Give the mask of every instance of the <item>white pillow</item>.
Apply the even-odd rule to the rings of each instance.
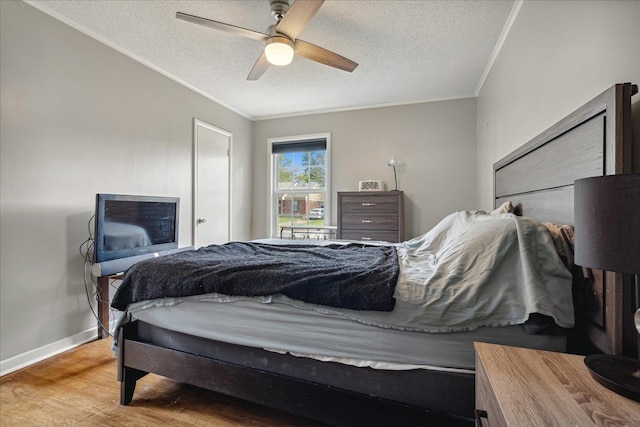
[[[514,212],[514,208],[511,201],[506,201],[508,202],[505,202],[500,206],[491,212],[491,215],[496,215],[508,213],[512,213]]]

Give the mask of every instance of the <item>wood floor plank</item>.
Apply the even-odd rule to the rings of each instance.
[[[103,339],[79,347],[0,378],[0,426],[59,426],[63,425],[86,426],[147,426],[151,425],[192,426],[321,426],[317,422],[209,391],[151,374],[138,381],[133,402],[126,407],[119,404],[120,383],[116,379],[116,360],[112,355],[110,339]]]

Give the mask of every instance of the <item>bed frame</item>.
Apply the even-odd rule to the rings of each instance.
[[[633,165],[634,149],[640,150],[640,141],[632,141],[631,97],[638,92],[638,86],[628,83],[615,85],[494,165],[494,185],[495,207],[508,200],[520,207],[522,215],[562,224],[573,224],[573,181],[581,178],[635,172],[640,170],[640,165]],[[602,352],[610,354],[634,356],[637,348],[633,318],[634,309],[631,303],[624,307],[623,301],[631,302],[631,276],[612,272],[592,271],[578,300],[583,309],[579,319],[589,340]]]
[[[206,339],[170,331],[136,320],[120,328],[118,346],[118,379],[121,383],[121,405],[131,403],[137,380],[149,372],[328,423],[340,425],[470,425],[474,415],[474,375],[426,370],[388,371],[354,367],[331,362],[324,362]],[[614,86],[494,165],[495,205],[509,199],[519,205],[525,215],[564,224],[573,224],[573,180],[589,176],[628,172],[632,170],[631,113],[631,97],[638,89],[630,83]],[[588,338],[606,353],[621,353],[626,349],[622,297],[631,288],[614,286],[625,281],[621,275],[605,273],[602,279],[589,287],[590,321]]]

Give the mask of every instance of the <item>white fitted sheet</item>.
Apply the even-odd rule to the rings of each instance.
[[[566,348],[566,338],[562,336],[538,335],[528,335],[521,325],[479,328],[473,331],[445,333],[432,333],[397,330],[364,324],[341,316],[300,309],[272,297],[232,299],[227,302],[217,302],[183,299],[160,306],[156,304],[143,304],[130,308],[129,312],[137,319],[167,329],[215,340],[322,360],[381,369],[403,370],[420,368],[472,373],[475,369],[474,341],[487,342],[563,352]]]

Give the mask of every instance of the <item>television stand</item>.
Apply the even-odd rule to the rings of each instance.
[[[125,271],[138,262],[148,259],[196,249],[192,246],[188,246],[155,253],[149,253],[132,257],[117,259],[94,263],[92,267],[91,272],[97,280],[98,322],[98,338],[100,339],[109,336],[110,293],[109,295],[111,280],[117,280],[121,279]]]

